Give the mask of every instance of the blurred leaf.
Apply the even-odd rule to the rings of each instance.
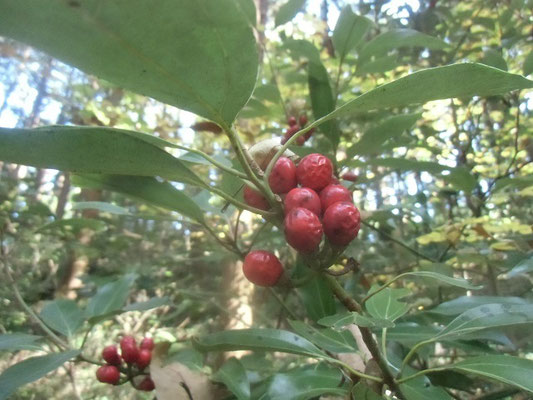
[[[395,326],[395,325],[392,321],[384,319],[379,319],[366,316],[360,314],[355,312],[345,312],[325,317],[317,321],[320,325],[331,327],[335,329],[340,329],[348,325],[353,324],[360,326],[374,328],[391,328]]]
[[[236,396],[238,400],[243,400],[250,399],[250,384],[248,380],[244,366],[235,358],[231,358],[225,362],[211,378],[213,381],[222,383]]]
[[[137,277],[135,274],[128,274],[123,277],[113,282],[108,283],[98,288],[96,293],[89,301],[86,310],[86,315],[89,317],[102,316],[122,309],[129,295],[129,292],[133,284]]]
[[[0,334],[0,351],[30,350],[37,350],[41,349],[41,346],[35,342],[42,340],[44,337],[22,333],[9,333],[7,334]]]
[[[80,351],[76,350],[72,350],[61,353],[55,353],[43,356],[31,357],[4,370],[0,376],[0,400],[8,399],[19,387],[35,381],[61,366],[67,361],[79,355]]]
[[[518,297],[490,296],[462,296],[450,301],[443,303],[427,312],[445,315],[457,315],[471,309],[482,305],[499,303],[498,304],[506,305],[504,304],[513,305],[526,305],[531,304],[526,300]]]
[[[154,297],[148,300],[143,302],[139,302],[130,304],[123,308],[123,311],[144,311],[155,308],[165,305],[169,304],[170,299],[166,296],[162,297]]]
[[[94,219],[80,218],[72,218],[68,219],[63,219],[59,220],[46,224],[39,228],[36,232],[42,232],[53,229],[59,229],[73,233],[77,233],[84,229],[90,229],[96,231],[101,231],[106,229],[106,224],[102,221]]]
[[[251,1],[215,0],[160,0],[156,6],[141,0],[72,2],[32,0],[23,4],[16,0],[5,0],[0,7],[0,35],[11,37],[36,47],[67,63],[125,88],[192,112],[216,122],[230,124],[249,97],[256,82],[258,56],[249,18],[252,8]],[[150,32],[150,35],[139,36],[139,32]],[[132,156],[139,156],[143,152],[133,152]],[[239,54],[239,57],[228,57],[232,54]]]
[[[346,5],[342,10],[336,24],[332,37],[333,44],[336,52],[341,61],[344,60],[345,56],[357,46],[361,41],[366,33],[373,24],[372,21],[365,17],[354,14],[350,6]]]
[[[82,325],[84,321],[84,317],[82,312],[74,301],[65,299],[58,299],[46,304],[43,308],[40,314],[41,319],[52,329],[68,337],[72,337]]]
[[[295,17],[297,13],[303,9],[306,0],[289,0],[281,6],[277,13],[275,17],[275,26],[277,27],[286,23],[290,21]]]
[[[194,340],[195,347],[202,351],[227,351],[242,350],[265,351],[274,351],[297,354],[312,357],[323,357],[326,355],[309,341],[294,333],[282,330],[272,329],[244,329],[240,330],[231,330],[214,333]]]
[[[398,55],[391,55],[389,56],[385,56],[379,57],[372,61],[369,61],[364,64],[357,67],[356,72],[356,76],[363,76],[367,74],[379,73],[383,73],[392,70],[401,65],[398,61]]]
[[[533,51],[529,53],[524,61],[523,68],[523,75],[526,76],[531,75],[529,74],[533,73]]]
[[[531,255],[527,258],[523,260],[514,267],[508,272],[505,274],[507,278],[511,278],[520,275],[526,274],[533,271],[533,255]]]
[[[484,53],[481,61],[482,63],[507,72],[507,64],[505,60],[499,51],[492,49],[487,49]]]
[[[435,336],[439,332],[439,328],[429,325],[423,325],[410,322],[405,323],[400,323],[393,327],[387,330],[387,339],[391,341],[396,341],[401,343],[408,344],[415,343],[427,340]]]
[[[398,300],[410,294],[409,290],[404,288],[400,289],[392,289],[388,287],[374,295],[366,301],[365,306],[366,310],[375,318],[388,320],[393,322],[404,314],[409,310],[409,305]],[[379,288],[375,286],[370,289],[369,293],[372,293]]]
[[[77,202],[72,205],[72,210],[82,210],[91,209],[118,215],[131,215],[129,211],[125,208],[109,203],[96,201],[90,201],[86,202]]]
[[[415,378],[399,385],[402,391],[408,400],[452,400],[453,398],[443,389],[439,387],[433,386],[427,377],[421,376],[422,377]]]
[[[351,392],[351,397],[352,399],[371,400],[383,400],[384,398],[375,392],[367,386],[362,382],[358,382],[353,388]]]
[[[420,161],[398,158],[382,158],[378,159],[372,159],[368,161],[368,163],[385,167],[407,171],[426,171],[435,174],[450,169],[450,167],[434,162],[424,161]]]
[[[298,292],[302,297],[308,316],[315,321],[332,314],[336,312],[335,300],[332,292],[330,288],[322,277],[318,275],[316,275],[303,285],[297,288]],[[297,270],[298,278],[306,279],[303,277],[313,273],[306,266],[299,262],[297,266]]]
[[[354,353],[357,349],[357,344],[352,334],[348,331],[340,332],[330,329],[320,328],[322,329],[315,328],[303,322],[289,320],[289,323],[293,330],[300,335],[324,350],[335,353]]]
[[[442,175],[442,179],[443,179],[450,184],[456,189],[465,191],[467,193],[471,193],[475,188],[477,183],[477,179],[471,174],[469,169],[465,167],[458,167],[450,169],[450,173],[447,175]]]
[[[472,284],[468,281],[462,278],[457,278],[451,277],[441,274],[429,271],[414,271],[412,272],[408,272],[401,275],[404,276],[415,276],[433,279],[448,285],[460,287],[462,288],[474,290],[483,288],[481,286]]]

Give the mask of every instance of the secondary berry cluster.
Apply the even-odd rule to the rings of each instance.
[[[144,337],[138,347],[134,337],[130,336],[124,336],[120,342],[120,355],[116,345],[110,345],[104,348],[102,352],[102,357],[106,363],[97,369],[96,374],[98,381],[114,385],[131,381],[133,386],[139,390],[146,391],[150,391],[154,390],[155,386],[149,374],[145,371],[151,362],[152,352],[154,346],[154,342],[152,338]],[[121,383],[121,372],[125,376]],[[123,361],[127,365],[124,369]],[[140,376],[140,379],[133,379]]]
[[[288,124],[289,126],[284,135],[280,143],[283,144],[295,134],[300,130],[305,127],[308,121],[307,116],[303,114],[299,116],[298,121],[295,116],[290,116],[288,120]],[[299,136],[296,140],[296,144],[300,146],[304,144],[308,139],[310,139],[314,131],[313,127],[303,135]]]
[[[273,193],[280,195],[283,200],[285,237],[289,245],[302,254],[311,255],[318,252],[324,236],[327,244],[332,249],[341,250],[357,236],[360,228],[360,212],[353,204],[352,193],[335,178],[332,161],[322,154],[314,153],[306,156],[296,165],[288,157],[280,157],[276,162],[269,177],[269,185]],[[243,271],[248,280],[260,286],[275,286],[283,274],[283,268],[278,258],[272,253],[262,250],[255,250],[246,255],[243,266]],[[270,209],[270,204],[262,194],[249,186],[244,187],[244,200],[251,206],[265,210]]]

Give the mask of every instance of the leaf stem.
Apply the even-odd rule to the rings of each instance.
[[[236,199],[223,191],[215,187],[206,184],[205,189],[213,193],[218,195],[227,201],[239,208],[247,210],[260,215],[268,217],[273,217],[277,215],[272,212],[259,209],[250,206]]]
[[[417,351],[418,349],[427,344],[431,343],[435,340],[434,339],[430,339],[418,343],[410,350],[402,362],[402,364],[400,368],[399,376],[401,376],[404,369],[407,365],[409,361],[414,355]]]

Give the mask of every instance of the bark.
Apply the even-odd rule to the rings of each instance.
[[[58,220],[63,218],[65,209],[67,203],[71,185],[70,184],[70,175],[67,171],[62,174],[63,179],[62,180],[62,185],[58,196],[58,200],[55,215]]]

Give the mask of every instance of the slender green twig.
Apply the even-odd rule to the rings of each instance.
[[[445,367],[440,367],[436,368],[431,368],[419,371],[414,374],[397,380],[397,383],[400,384],[408,381],[423,375],[425,375],[429,373],[442,371],[448,369]]]
[[[418,343],[414,346],[411,349],[403,360],[402,363],[400,370],[399,376],[401,376],[404,369],[407,365],[409,361],[416,353],[419,348],[434,341],[434,339],[430,339],[430,340],[423,341]]]
[[[292,319],[297,320],[298,316],[290,309],[284,301],[275,291],[272,287],[268,287],[270,293],[276,300]]]

